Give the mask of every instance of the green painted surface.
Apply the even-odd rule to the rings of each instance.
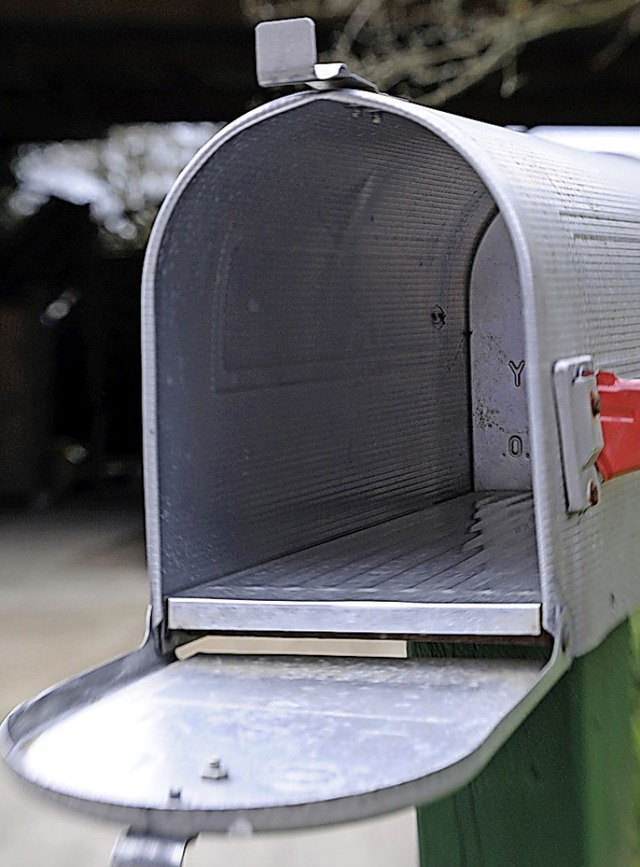
[[[418,810],[421,867],[616,867],[637,867],[637,765],[632,722],[636,691],[629,622],[616,629],[597,650],[578,660],[473,782],[454,795]],[[530,648],[414,644],[409,647],[412,655],[532,656],[541,652]]]

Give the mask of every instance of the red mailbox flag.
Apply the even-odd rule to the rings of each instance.
[[[604,446],[595,464],[604,481],[640,469],[640,380],[621,379],[611,372],[601,371],[597,373],[597,383],[600,402],[600,419],[603,432]]]

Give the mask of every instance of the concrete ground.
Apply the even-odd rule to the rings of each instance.
[[[99,503],[75,502],[38,512],[5,511],[0,516],[0,716],[4,717],[13,706],[54,683],[137,646],[142,636],[147,598],[141,510],[117,497]],[[414,811],[407,811],[390,817],[337,828],[245,839],[202,837],[189,849],[184,867],[216,867],[217,863],[237,867],[327,867],[414,867],[418,864]],[[111,849],[121,829],[62,810],[22,789],[5,767],[0,767],[0,866],[9,867],[107,867]]]

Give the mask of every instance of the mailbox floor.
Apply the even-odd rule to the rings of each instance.
[[[0,714],[3,718],[13,706],[54,683],[135,647],[142,637],[148,592],[144,564],[141,505],[120,495],[66,502],[41,512],[0,511]],[[201,838],[187,854],[184,867],[215,867],[218,863],[235,867],[317,867],[331,864],[335,867],[416,867],[418,862],[414,811],[406,811],[394,816],[340,828],[251,839]],[[0,767],[0,864],[10,867],[54,867],[108,867],[111,849],[121,829],[61,810],[23,790],[4,767]],[[324,642],[337,653],[374,653],[374,642]],[[214,649],[235,649],[239,642],[233,639],[218,639]],[[404,655],[403,644],[390,642],[386,646],[389,655]],[[260,651],[260,642],[243,642],[239,649]],[[292,642],[296,651],[304,650],[305,642]]]

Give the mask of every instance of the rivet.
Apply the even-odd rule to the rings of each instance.
[[[229,778],[229,772],[223,765],[221,759],[216,758],[209,761],[206,766],[201,775],[202,779],[215,780],[223,780]]]
[[[432,308],[430,316],[432,325],[436,330],[440,330],[445,326],[446,322],[446,312],[440,305],[436,305],[436,306]]]

